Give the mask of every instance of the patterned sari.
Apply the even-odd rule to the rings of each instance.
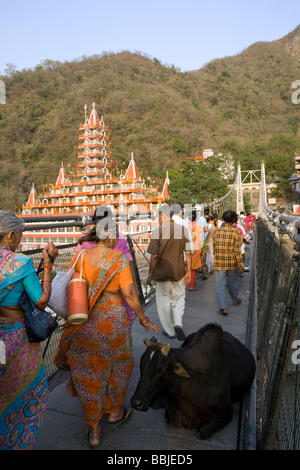
[[[54,361],[58,368],[64,370],[70,370],[71,376],[67,388],[73,396],[78,396],[84,411],[87,424],[95,424],[100,420],[104,413],[115,413],[119,410],[124,401],[133,367],[132,342],[130,323],[126,310],[122,303],[115,303],[102,295],[105,288],[117,274],[129,264],[126,256],[113,250],[105,250],[98,264],[95,277],[89,286],[88,296],[89,300],[89,316],[87,322],[81,325],[68,325],[63,334]]]
[[[0,450],[27,450],[32,449],[39,432],[47,403],[49,391],[44,367],[42,363],[41,348],[39,343],[28,343],[24,320],[18,320],[8,319],[0,316]],[[14,253],[7,249],[0,250],[0,304],[14,287],[14,283],[34,271],[33,263],[28,263],[29,258],[23,255]]]

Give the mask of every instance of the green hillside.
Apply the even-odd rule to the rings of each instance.
[[[98,112],[110,126],[112,155],[119,163],[128,162],[132,151],[140,169],[155,177],[163,178],[167,169],[178,169],[182,161],[201,154],[204,148],[212,148],[216,154],[230,152],[242,165],[242,169],[258,169],[263,158],[269,178],[288,176],[292,173],[294,152],[300,152],[299,139],[300,105],[292,104],[292,83],[300,78],[300,26],[297,29],[280,40],[268,43],[256,43],[238,55],[212,61],[199,70],[183,73],[175,67],[163,65],[159,60],[142,54],[125,52],[104,54],[65,63],[46,61],[31,70],[14,71],[13,67],[1,78],[5,81],[7,93],[6,104],[0,106],[0,154],[2,166],[0,177],[0,208],[5,209],[20,207],[26,201],[33,181],[37,187],[50,181],[55,182],[62,160],[67,170],[75,172],[79,122],[84,120],[84,104],[90,110],[94,101]]]

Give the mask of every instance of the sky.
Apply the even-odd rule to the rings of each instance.
[[[70,61],[81,57],[110,52],[118,53],[124,50],[142,53],[159,60],[162,64],[175,66],[183,72],[200,69],[211,60],[237,54],[256,42],[277,40],[294,30],[300,23],[300,0],[294,0],[119,0],[82,0],[16,0],[12,1],[0,0],[0,74],[5,72],[8,64],[14,64],[18,70],[33,68],[45,60]]]

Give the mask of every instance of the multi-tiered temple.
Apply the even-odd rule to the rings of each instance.
[[[168,197],[167,185],[169,181],[167,176],[161,193],[141,177],[132,153],[127,170],[118,171],[118,167],[112,158],[112,152],[110,148],[110,136],[109,127],[103,122],[103,115],[100,120],[94,105],[89,118],[87,118],[85,105],[85,122],[79,126],[79,140],[77,162],[77,173],[72,177],[67,175],[63,163],[61,167],[55,185],[42,195],[38,196],[33,184],[27,203],[23,208],[22,214],[33,217],[48,216],[53,218],[58,215],[92,215],[97,207],[101,205],[108,205],[116,215],[121,229],[124,233],[129,232],[148,232],[154,220],[147,214],[155,212],[158,205]],[[43,230],[37,237],[35,233],[27,233],[22,245],[39,246],[50,239],[54,241],[55,235],[49,230],[49,234]],[[59,232],[59,243],[71,243],[77,240],[80,233],[75,234],[65,231],[64,236]],[[136,213],[143,213],[144,217],[138,217],[130,227],[127,226],[126,220]],[[146,241],[144,235],[143,246]]]

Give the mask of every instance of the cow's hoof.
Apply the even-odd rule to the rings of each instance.
[[[204,429],[197,429],[196,433],[198,438],[202,440],[208,439],[210,437],[211,433],[208,432]]]
[[[172,423],[168,414],[166,410],[164,415],[165,419],[165,420],[168,425],[172,425]]]

